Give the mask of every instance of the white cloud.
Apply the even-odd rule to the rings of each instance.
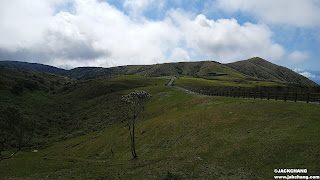
[[[166,20],[154,22],[146,20],[138,22],[133,21],[127,15],[111,6],[107,3],[99,2],[95,0],[73,0],[74,13],[64,12],[52,13],[36,13],[27,17],[23,17],[24,12],[8,11],[5,18],[9,22],[11,15],[18,14],[14,22],[7,26],[11,31],[1,32],[2,39],[0,49],[0,59],[26,60],[33,61],[51,64],[51,65],[72,67],[79,66],[103,66],[107,67],[111,66],[129,64],[150,64],[158,62],[163,62],[166,58],[167,51],[179,41],[179,31],[171,24],[170,20]],[[14,25],[24,21],[32,20],[38,18],[39,15],[46,19],[45,23],[34,23],[26,25],[28,27]],[[37,11],[37,2],[28,4]],[[12,6],[20,5],[20,1],[16,1]],[[11,5],[6,7],[11,9]],[[29,28],[30,31],[24,31]],[[27,42],[30,39],[32,43]],[[48,3],[48,7],[52,5]],[[35,32],[31,31],[32,28]]]
[[[287,59],[289,59],[287,60],[294,64],[298,64],[303,62],[310,57],[308,55],[306,52],[295,51],[293,52],[290,54],[289,54]]]
[[[155,0],[125,0],[123,4],[123,8],[124,7],[130,10],[130,14],[134,16],[135,17],[137,17],[141,15],[147,8],[151,6],[154,1]]]
[[[320,2],[317,0],[264,0],[217,0],[217,6],[224,10],[231,12],[241,11],[245,13],[255,14],[258,18],[265,22],[275,24],[286,24],[303,27],[320,26]]]
[[[0,59],[22,60],[43,63],[63,67],[92,66],[102,66],[106,67],[129,64],[150,64],[166,62],[167,60],[174,61],[188,61],[200,57],[225,62],[258,56],[271,60],[279,59],[283,55],[284,51],[282,47],[271,40],[273,34],[266,25],[246,23],[242,26],[234,19],[222,19],[215,21],[209,19],[202,15],[197,16],[180,10],[172,10],[166,14],[165,18],[161,20],[149,20],[145,18],[137,20],[117,9],[106,2],[94,0],[50,0],[46,1],[38,0],[31,1],[21,0],[1,1],[0,8]],[[141,8],[148,7],[151,0],[145,4],[141,1],[141,6],[137,1],[127,0],[128,6],[133,7],[137,6]],[[57,7],[65,6],[72,12],[60,11]]]
[[[301,68],[296,68],[292,71],[299,72],[303,72],[305,70]]]
[[[175,48],[172,52],[169,58],[169,60],[175,62],[190,61],[190,58],[188,52],[187,52],[181,48]]]
[[[218,60],[225,62],[229,62],[240,59],[258,56],[271,60],[279,59],[283,55],[284,51],[282,47],[271,41],[272,33],[266,26],[257,24],[245,23],[244,25],[240,25],[235,19],[220,19],[216,21],[208,19],[203,15],[199,15],[195,18],[190,18],[186,15],[178,11],[171,12],[171,16],[176,22],[181,30],[187,45],[189,48],[197,50],[201,54],[205,54],[209,59]]]
[[[1,1],[0,8],[0,32],[1,36],[0,47],[4,47],[8,49],[13,50],[17,46],[32,45],[37,41],[42,38],[42,31],[46,28],[45,24],[49,22],[54,10],[51,6],[53,5],[50,1],[46,2],[41,0],[36,0],[29,3],[28,1],[12,0],[8,1]]]
[[[320,85],[320,72],[318,71],[312,71],[306,70],[308,71],[303,71],[300,73],[299,74],[304,76],[308,78],[316,83]]]
[[[303,73],[299,73],[299,74],[304,76],[308,78],[316,78],[316,75],[312,74],[308,72],[301,72]]]

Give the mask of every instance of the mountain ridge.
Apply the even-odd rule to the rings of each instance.
[[[285,67],[274,64],[263,59],[258,57],[254,57],[247,60],[239,61],[232,63],[226,65],[234,69],[239,72],[255,78],[266,80],[276,81],[281,82],[296,82],[297,84],[306,85],[316,86],[318,85],[311,80]]]
[[[56,74],[62,73],[66,71],[68,71],[67,70],[52,66],[38,63],[33,63],[18,61],[10,61],[6,60],[4,61],[0,61],[0,66],[5,66],[5,67],[14,69],[30,71],[40,72],[44,72]]]
[[[169,76],[188,76],[201,77],[223,75],[239,78],[248,78],[293,84],[304,86],[318,86],[315,82],[285,67],[280,66],[258,57],[254,57],[249,59],[225,64],[213,61],[182,62],[174,63],[169,63],[149,65],[129,65],[106,68],[100,67],[79,67],[69,70],[67,70],[47,65],[43,65],[36,63],[31,63],[15,61],[0,61],[0,65],[11,68],[22,70],[26,70],[40,72],[46,72],[77,79],[92,79],[117,75],[137,75],[150,77]]]

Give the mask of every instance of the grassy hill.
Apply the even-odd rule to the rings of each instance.
[[[56,74],[62,74],[67,71],[68,70],[66,70],[59,68],[47,65],[35,63],[31,63],[16,61],[0,61],[0,66],[3,66],[9,68],[21,70],[39,72],[44,72]]]
[[[78,80],[52,74],[22,71],[0,67],[0,109],[10,106],[19,107],[25,118],[34,120],[36,124],[35,136],[28,146],[11,159],[0,161],[0,179],[191,179],[273,179],[275,168],[308,168],[308,175],[319,175],[320,141],[318,134],[320,127],[320,105],[310,104],[222,97],[202,97],[188,94],[172,87],[164,86],[171,77],[148,77],[141,74],[130,75],[110,76],[86,80]],[[189,76],[194,72],[200,78],[192,77],[179,78],[175,83],[189,88],[210,87],[241,88],[287,86],[276,82],[258,81],[231,70],[227,67],[222,67],[213,62],[204,62],[200,67],[198,63],[175,63],[185,71],[180,73]],[[136,148],[138,159],[132,159],[130,148],[130,139],[128,129],[124,120],[124,107],[121,101],[121,96],[137,89],[146,90],[154,96],[146,105],[145,112],[139,117],[136,128]],[[212,72],[229,74],[227,76],[212,76]],[[9,155],[14,149],[7,149],[4,154]],[[175,72],[177,67],[169,71]],[[35,148],[39,152],[32,152]],[[161,72],[161,67],[156,71]],[[150,67],[142,66],[138,68]]]
[[[130,152],[130,144],[129,135],[124,123],[115,124],[102,130],[72,139],[56,143],[49,147],[34,153],[27,150],[18,154],[13,158],[0,163],[0,174],[1,178],[23,179],[27,178],[34,179],[123,179],[163,179],[171,177],[182,179],[273,179],[275,168],[307,168],[310,175],[320,174],[319,157],[319,137],[317,133],[320,129],[320,109],[319,105],[309,104],[226,98],[218,97],[200,97],[187,94],[171,87],[156,86],[139,87],[153,94],[152,100],[148,102],[144,113],[137,124],[137,153],[139,158],[133,161]]]
[[[115,123],[123,121],[123,118],[120,112],[124,110],[120,100],[122,95],[128,90],[146,86],[162,86],[168,81],[164,79],[150,78],[137,76],[131,77],[131,81],[125,80],[129,77],[122,78],[120,77],[107,79],[103,78],[83,81],[79,81],[61,76],[51,74],[22,71],[5,68],[0,68],[0,110],[10,106],[16,107],[22,111],[26,118],[36,121],[36,137],[33,139],[32,146],[43,146],[48,144],[102,129]]]
[[[98,77],[102,77],[118,75],[138,75],[148,77],[175,76],[173,75],[184,76],[210,76],[210,73],[217,73],[221,74],[222,73],[234,77],[244,77],[244,76],[228,67],[219,63],[212,61],[203,61],[199,62],[192,62],[170,63],[150,65],[135,65],[123,66],[107,68],[100,68],[88,67],[76,68],[69,71],[66,75],[78,79],[93,79]]]
[[[276,65],[265,60],[257,57],[250,59],[227,64],[227,66],[232,68],[239,72],[249,76],[252,77],[261,79],[266,80],[280,82],[291,82],[299,85],[308,86],[317,86],[317,84],[305,77],[287,68],[280,66]]]
[[[72,78],[82,80],[121,75],[136,75],[148,77],[178,76],[193,77],[217,80],[226,80],[241,81],[246,80],[255,81],[259,80],[279,83],[292,84],[300,86],[306,86],[310,87],[314,86],[318,86],[317,84],[305,77],[284,67],[278,66],[260,58],[253,58],[243,61],[239,61],[234,63],[224,64],[212,61],[188,62],[158,64],[152,65],[132,65],[107,68],[95,67],[82,67],[69,70],[65,70],[43,65],[42,69],[40,64],[33,64],[17,62],[0,61],[0,65],[12,68],[42,72],[47,72]]]

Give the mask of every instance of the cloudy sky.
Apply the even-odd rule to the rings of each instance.
[[[223,63],[232,62],[258,56],[280,65],[295,69],[301,73],[310,73],[305,70],[320,71],[320,0],[314,0],[176,0],[0,0],[0,60],[13,60],[42,63],[65,68],[71,68],[81,66],[98,66],[107,67],[131,64],[148,64],[185,61],[214,60]]]

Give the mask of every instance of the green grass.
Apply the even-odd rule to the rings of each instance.
[[[37,148],[41,148],[45,147],[53,142],[64,140],[81,135],[102,129],[122,121],[123,117],[119,112],[123,111],[123,107],[121,103],[121,96],[137,88],[150,87],[162,87],[167,81],[166,79],[146,78],[141,78],[138,76],[118,76],[114,77],[120,81],[114,81],[107,78],[103,78],[83,81],[77,81],[63,77],[41,73],[37,73],[20,71],[3,68],[5,71],[1,71],[0,84],[0,110],[10,106],[14,106],[21,110],[25,118],[32,120],[36,122],[36,135],[31,144]],[[22,82],[32,82],[37,89],[30,89],[29,86],[24,86]],[[18,84],[23,89],[18,94],[11,92]],[[41,79],[41,84],[37,79]]]
[[[278,168],[308,168],[308,175],[320,175],[319,153],[320,137],[318,133],[320,129],[320,105],[296,103],[233,98],[211,97],[200,97],[187,94],[170,87],[149,86],[144,88],[153,94],[153,98],[147,104],[146,109],[137,125],[136,143],[138,159],[133,161],[130,151],[129,131],[125,127],[125,123],[116,124],[99,131],[75,138],[57,143],[52,146],[34,153],[28,151],[19,153],[13,158],[0,163],[0,177],[4,178],[57,179],[120,179],[164,179],[169,173],[185,179],[272,179],[274,174],[273,169]],[[111,150],[115,153],[112,157]]]
[[[217,77],[210,79],[194,78],[190,78],[182,77],[176,80],[175,80],[174,84],[189,89],[199,89],[211,87],[225,87],[229,86],[234,87],[240,87],[251,88],[265,86],[269,87],[276,86],[284,86],[284,85],[277,83],[273,82],[261,81],[255,81],[243,80],[238,78],[228,77]]]
[[[141,76],[137,75],[119,75],[121,76],[116,76],[113,78],[111,79],[114,80],[125,80],[140,79],[147,79],[148,77]]]
[[[187,94],[172,87],[163,86],[168,82],[168,77],[156,78],[147,78],[140,76],[117,76],[112,79],[104,78],[83,81],[79,81],[52,75],[7,70],[0,72],[0,108],[12,105],[19,107],[24,114],[25,118],[34,119],[37,123],[36,137],[32,140],[32,146],[24,149],[12,158],[0,162],[0,179],[137,179],[163,179],[167,177],[178,177],[182,179],[272,179],[274,175],[273,168],[307,168],[310,175],[320,175],[320,137],[318,133],[320,129],[320,105],[237,98],[211,97],[203,97]],[[124,108],[120,100],[122,95],[126,94],[137,89],[145,90],[152,94],[153,98],[146,104],[145,112],[140,116],[136,128],[136,143],[138,158],[133,161],[130,150],[130,137],[123,115]],[[191,89],[214,86],[237,87],[274,86],[279,84],[270,82],[254,81],[239,77],[232,76],[228,77],[217,77],[213,80],[190,78],[180,78],[174,83]],[[18,94],[12,93],[12,87],[23,84],[23,91]],[[38,83],[38,89],[29,88]],[[32,149],[38,149],[38,153],[31,152]],[[10,150],[3,153],[9,156]]]

